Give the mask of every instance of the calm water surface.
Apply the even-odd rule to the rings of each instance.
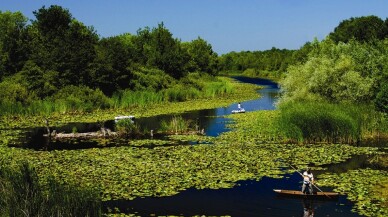
[[[221,215],[248,217],[261,216],[310,216],[339,216],[344,217],[361,216],[351,211],[352,203],[344,196],[340,196],[338,200],[308,200],[280,197],[273,192],[273,189],[300,189],[301,179],[299,173],[294,173],[286,176],[281,179],[276,179],[265,177],[259,181],[247,180],[238,182],[235,187],[227,189],[208,189],[200,190],[193,188],[184,191],[176,195],[167,197],[156,197],[138,198],[132,201],[109,201],[104,204],[108,207],[118,207],[122,212],[133,213],[143,216],[165,216],[169,215],[186,216],[202,215],[209,216],[223,216]],[[216,136],[228,130],[224,124],[231,120],[221,117],[230,114],[232,110],[237,109],[237,104],[233,104],[228,107],[198,111],[186,113],[187,117],[197,117],[201,125],[205,129],[207,135]],[[241,102],[242,106],[247,112],[258,110],[270,110],[275,109],[275,104],[279,91],[278,85],[270,80],[262,79],[256,79],[241,77],[235,77],[242,82],[246,82],[265,86],[265,88],[259,91],[261,98],[249,101]],[[347,163],[354,167],[354,161],[349,161],[339,165],[339,170],[333,164],[329,169],[334,172],[338,170],[344,173],[347,169]],[[324,190],[330,191],[331,189],[320,188]],[[356,161],[361,164],[363,161]]]
[[[156,198],[152,197],[140,198],[130,201],[109,201],[104,203],[104,207],[119,208],[121,212],[136,214],[142,216],[164,216],[168,215],[187,216],[199,215],[214,216],[219,216],[223,215],[249,217],[258,216],[307,216],[307,212],[316,216],[336,216],[347,217],[359,215],[350,211],[353,205],[342,195],[336,201],[306,200],[280,197],[275,194],[272,189],[300,189],[301,179],[298,173],[286,175],[283,179],[264,178],[258,181],[248,180],[238,182],[235,187],[227,189],[219,189],[215,190],[209,189],[200,190],[192,188],[173,196]],[[232,110],[237,109],[237,103],[226,107],[188,112],[180,115],[185,119],[189,119],[195,122],[209,136],[216,136],[227,131],[226,125],[230,120],[222,116],[231,114]],[[266,79],[257,79],[241,77],[235,77],[238,81],[261,85],[266,87],[258,92],[261,97],[254,100],[241,102],[242,106],[247,112],[258,110],[273,110],[279,93],[278,84]],[[31,130],[29,137],[34,146],[30,148],[50,150],[55,149],[75,149],[96,147],[96,142],[84,141],[73,145],[68,142],[50,142],[42,140],[43,127]],[[144,129],[158,129],[162,120],[169,121],[174,115],[159,115],[161,116],[135,119],[137,123]],[[57,130],[70,133],[75,126],[78,132],[87,132],[99,130],[100,126],[94,123],[89,124],[71,123]],[[344,172],[351,167],[361,167],[362,160],[351,161],[330,166],[329,170],[335,172]],[[114,127],[114,121],[105,122],[105,127]],[[40,147],[36,147],[36,144],[44,144]],[[332,189],[320,188],[329,191]]]

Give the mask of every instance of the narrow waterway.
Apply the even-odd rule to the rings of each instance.
[[[347,196],[341,196],[336,200],[306,200],[295,198],[291,198],[279,197],[272,189],[300,189],[301,185],[301,179],[299,173],[293,173],[279,179],[265,177],[258,181],[250,180],[241,181],[236,183],[235,187],[226,189],[206,189],[200,190],[193,188],[184,191],[176,195],[167,197],[154,197],[140,198],[130,201],[109,201],[105,203],[105,207],[117,207],[122,212],[134,214],[142,216],[165,216],[169,215],[182,216],[192,216],[196,215],[213,216],[236,216],[240,217],[275,216],[339,216],[344,217],[361,216],[351,211],[353,204],[345,198]],[[196,118],[202,127],[206,130],[206,134],[210,136],[216,136],[228,130],[225,126],[225,122],[230,121],[222,116],[231,114],[232,110],[237,109],[237,104],[233,104],[227,107],[190,112],[182,115],[186,118]],[[248,101],[241,102],[242,107],[248,112],[258,110],[273,110],[279,93],[279,89],[276,83],[266,79],[258,79],[242,77],[234,77],[240,81],[260,85],[266,88],[259,90],[260,98]],[[347,162],[338,165],[343,173],[346,168]],[[336,165],[333,165],[329,168],[336,171]],[[331,189],[320,188],[325,191],[330,191]],[[354,166],[354,162],[349,161],[350,165]]]
[[[308,200],[279,197],[272,189],[301,189],[301,179],[299,173],[293,173],[279,179],[265,177],[258,181],[246,180],[236,183],[235,187],[226,189],[206,189],[200,190],[193,188],[183,191],[176,195],[167,197],[154,197],[138,198],[134,200],[108,201],[103,204],[112,210],[116,207],[122,212],[144,216],[165,216],[169,215],[184,216],[204,215],[209,216],[241,216],[245,217],[262,216],[308,216],[309,211],[314,216],[339,216],[343,217],[360,216],[356,213],[351,212],[352,204],[343,195],[336,200]],[[217,136],[229,130],[225,125],[231,120],[223,117],[232,113],[237,107],[237,103],[226,107],[193,111],[178,115],[186,119],[194,120],[200,128],[205,130],[205,134],[209,136]],[[265,86],[258,93],[258,99],[241,102],[242,107],[248,112],[259,110],[273,110],[279,93],[278,85],[274,82],[266,79],[260,79],[241,77],[235,77],[238,81]],[[98,142],[83,141],[72,144],[68,142],[55,141],[50,143],[41,136],[45,128],[39,128],[32,131],[30,137],[32,142],[27,144],[41,144],[41,147],[26,147],[40,150],[77,149],[96,147]],[[156,117],[140,118],[135,120],[141,127],[150,130],[159,128],[162,121],[169,121],[175,115],[161,115]],[[79,132],[88,132],[98,130],[100,126],[95,123],[86,124],[80,123],[71,123],[57,130],[70,132],[75,128]],[[345,172],[348,166],[354,167],[354,162],[350,161],[341,164],[329,166],[331,170]],[[109,121],[103,124],[107,127],[113,127],[114,121]],[[329,191],[332,189],[320,188]]]

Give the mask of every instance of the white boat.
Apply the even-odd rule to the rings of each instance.
[[[117,122],[121,120],[128,119],[129,119],[133,122],[134,122],[135,116],[130,115],[128,116],[117,116],[114,118],[115,122]]]
[[[245,109],[243,108],[236,110],[232,110],[233,115],[235,113],[245,113]]]

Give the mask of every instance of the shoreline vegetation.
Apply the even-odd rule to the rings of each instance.
[[[140,105],[135,103],[126,107],[117,108],[97,109],[90,111],[77,111],[77,110],[65,112],[54,112],[48,115],[43,115],[39,114],[33,115],[28,114],[12,115],[6,115],[0,116],[0,122],[5,129],[10,128],[30,127],[45,126],[45,119],[49,119],[50,125],[54,124],[63,124],[71,122],[96,122],[109,120],[113,120],[115,116],[122,115],[133,115],[136,117],[147,117],[165,114],[182,113],[187,111],[220,107],[227,106],[240,100],[249,100],[259,97],[257,90],[261,89],[257,85],[249,84],[243,84],[234,80],[234,79],[223,77],[224,82],[230,87],[230,92],[209,97],[188,100],[180,102],[162,102],[154,103],[150,102],[146,105]]]

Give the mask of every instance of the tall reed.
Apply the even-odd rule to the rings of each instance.
[[[83,189],[74,185],[67,185],[61,184],[52,177],[44,183],[39,180],[36,171],[26,162],[19,164],[16,167],[0,162],[0,216],[11,216],[13,217],[26,216],[101,216],[102,214],[99,193],[93,190]]]
[[[321,102],[305,102],[303,103],[291,103],[280,106],[280,114],[277,122],[280,129],[284,134],[285,137],[295,141],[309,143],[323,142],[334,143],[354,143],[360,141],[362,134],[361,129],[363,121],[362,120],[362,113],[359,111],[357,106],[333,104]]]
[[[170,133],[175,133],[175,134],[188,132],[191,128],[190,127],[191,122],[192,121],[183,119],[181,116],[174,116],[169,122],[163,121],[161,123],[161,127],[160,131]]]

